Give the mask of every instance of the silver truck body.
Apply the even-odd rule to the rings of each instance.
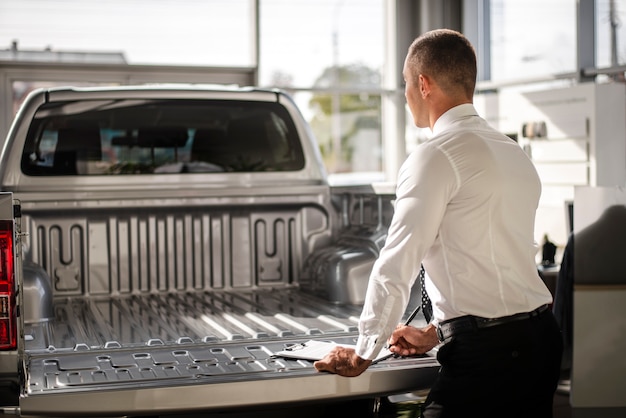
[[[280,91],[235,88],[146,86],[138,87],[39,90],[31,95],[19,112],[5,142],[0,162],[1,191],[10,192],[21,207],[17,240],[22,243],[19,262],[19,349],[0,353],[0,378],[10,387],[19,387],[15,404],[3,406],[26,415],[69,416],[120,416],[230,410],[381,396],[428,387],[439,367],[433,356],[391,359],[373,366],[360,377],[351,379],[316,372],[311,362],[274,357],[273,353],[310,338],[354,345],[358,334],[356,327],[370,268],[384,240],[386,225],[390,217],[392,193],[377,193],[370,187],[330,188],[310,129],[289,97]],[[101,171],[101,160],[72,165],[73,173],[57,172],[35,145],[46,140],[41,132],[53,129],[57,135],[77,115],[92,115],[104,108],[117,123],[125,109],[155,107],[154,127],[133,129],[129,116],[127,134],[112,137],[103,154],[119,145],[155,155],[155,148],[168,148],[170,139],[153,134],[155,127],[177,133],[175,113],[159,112],[159,103],[190,105],[181,114],[202,124],[210,119],[188,116],[206,101],[214,107],[244,104],[237,117],[249,108],[269,109],[282,120],[275,125],[302,150],[293,167],[247,168],[193,173],[194,163],[179,156],[194,136],[183,136],[164,172],[89,172],[94,167]],[[201,131],[186,125],[184,132]]]

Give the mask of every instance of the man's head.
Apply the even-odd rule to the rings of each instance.
[[[442,106],[443,108],[434,111],[446,111],[445,107],[463,103],[471,103],[473,97],[477,72],[475,51],[471,44],[461,33],[446,29],[438,29],[426,33],[415,39],[409,48],[405,61],[403,73],[406,84],[405,94],[417,126],[429,126],[424,119],[426,110],[423,105],[425,100],[436,98],[435,107]],[[437,93],[433,97],[432,92]]]

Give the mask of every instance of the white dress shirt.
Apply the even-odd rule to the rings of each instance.
[[[520,146],[514,141],[489,126],[477,113],[473,105],[463,104],[448,110],[434,124],[432,138],[417,147],[403,164],[399,172],[394,213],[385,244],[372,270],[359,326],[360,334],[355,352],[363,358],[372,359],[386,343],[405,311],[411,289],[423,262],[427,275],[426,288],[432,302],[434,323],[465,315],[493,318],[529,311],[552,301],[551,293],[538,275],[535,259],[537,248],[534,238],[535,215],[541,191],[541,183],[534,166]]]

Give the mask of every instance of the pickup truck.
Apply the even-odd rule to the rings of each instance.
[[[439,368],[434,353],[412,358],[392,358],[376,364],[355,379],[315,371],[312,361],[276,356],[277,352],[309,340],[355,344],[357,324],[371,267],[384,241],[393,206],[393,189],[373,185],[330,187],[313,133],[289,95],[279,90],[240,87],[147,85],[141,86],[39,89],[30,94],[15,117],[0,155],[0,413],[28,416],[121,416],[248,413],[253,417],[266,410],[371,399],[428,388]]]

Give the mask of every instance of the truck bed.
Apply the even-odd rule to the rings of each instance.
[[[316,371],[311,361],[276,358],[273,353],[310,339],[355,345],[361,304],[339,303],[315,292],[315,285],[305,289],[290,268],[279,267],[300,265],[295,248],[304,248],[303,238],[327,222],[315,204],[318,198],[299,193],[300,204],[280,207],[288,198],[274,196],[271,210],[259,210],[263,206],[214,207],[209,199],[181,199],[185,205],[154,210],[144,199],[131,206],[128,200],[82,200],[80,209],[57,201],[62,210],[49,211],[29,204],[23,205],[34,255],[52,276],[53,299],[51,315],[24,324],[24,393],[19,402],[22,414],[54,416],[122,416],[161,413],[224,411],[248,407],[259,409],[296,403],[340,401],[401,393],[429,387],[439,368],[433,352],[420,358],[390,359],[373,366],[355,380]],[[303,230],[279,227],[291,224],[308,226]],[[145,246],[148,236],[155,244]],[[406,308],[412,310],[418,298]],[[326,246],[334,255],[334,247]],[[200,237],[194,231],[204,231]]]

